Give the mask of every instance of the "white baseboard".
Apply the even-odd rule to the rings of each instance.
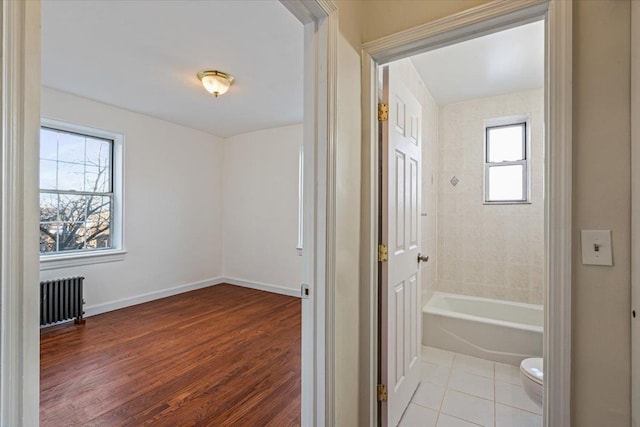
[[[224,277],[222,283],[227,283],[233,285],[254,289],[290,296],[295,297],[300,297],[300,289],[295,289],[283,287],[282,286],[269,284],[258,282],[249,281],[241,279],[228,277]]]
[[[220,284],[225,282],[224,278],[219,277],[182,285],[171,288],[161,290],[125,298],[101,304],[91,305],[85,307],[85,317],[91,316],[139,304],[175,295],[186,292]]]
[[[248,281],[236,278],[218,277],[196,282],[182,285],[170,288],[99,304],[91,305],[85,307],[85,317],[96,315],[139,304],[207,287],[225,283],[238,286],[290,296],[295,297],[300,297],[300,291],[297,289],[286,288],[281,286],[257,282]]]

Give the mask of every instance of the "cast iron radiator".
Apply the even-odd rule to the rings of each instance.
[[[84,277],[74,277],[40,282],[40,325],[45,325],[75,318],[75,324],[83,324],[85,321],[83,317],[84,312],[83,307],[84,302],[83,297],[83,283]]]

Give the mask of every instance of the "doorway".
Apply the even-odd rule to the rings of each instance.
[[[570,71],[565,68],[571,63],[570,46],[563,42],[570,30],[560,25],[559,20],[566,26],[571,13],[565,6],[552,2],[542,2],[529,7],[512,5],[513,9],[494,11],[481,7],[412,30],[365,44],[363,80],[366,111],[371,111],[365,117],[365,147],[374,147],[378,138],[374,105],[377,97],[377,66],[477,37],[544,19],[546,53],[544,94],[545,136],[545,177],[547,185],[545,189],[544,227],[548,267],[545,276],[544,297],[546,304],[543,318],[546,333],[544,339],[545,377],[544,425],[566,425],[569,421],[570,330],[568,326],[570,319],[570,227],[569,200],[562,195],[570,194],[570,121],[565,114],[570,115],[569,94]],[[372,195],[371,211],[376,213],[378,184],[375,165],[380,161],[376,150],[370,148],[366,155],[371,161],[367,183]],[[374,307],[384,306],[377,296],[368,294],[371,307],[369,313],[372,324],[376,325],[378,312]],[[376,232],[379,227],[377,214],[367,218],[370,232],[370,247],[374,247]],[[377,253],[372,253],[368,278],[377,282]],[[454,188],[460,181],[460,177],[450,176],[446,183]],[[378,361],[371,360],[371,378],[376,378]],[[564,112],[550,121],[549,110]],[[370,413],[373,419],[381,414],[372,409]],[[370,345],[376,343],[376,337],[371,337]],[[384,426],[387,420],[379,419]],[[556,228],[561,223],[562,229]]]
[[[413,160],[422,179],[416,179],[417,198],[408,205],[417,207],[406,223],[415,235],[410,270],[417,273],[419,288],[416,297],[418,320],[414,328],[419,331],[422,353],[416,364],[423,368],[413,376],[423,380],[410,400],[403,419],[435,417],[439,419],[457,418],[483,425],[509,425],[508,418],[518,418],[532,425],[542,425],[542,404],[527,397],[518,371],[523,359],[542,358],[543,349],[544,232],[544,27],[544,21],[536,21],[454,44],[384,65],[383,82],[384,103],[389,103],[389,126],[382,125],[383,157],[382,182],[389,181],[389,193],[395,181],[386,178],[384,165],[388,164],[389,176],[393,176],[395,164],[384,160],[400,151],[391,148],[403,112],[408,137],[420,142],[422,156]],[[385,265],[396,266],[394,240],[383,236],[380,243],[391,245],[387,262],[382,263],[381,283],[385,290]],[[382,210],[381,219],[391,231],[401,218],[394,218],[391,205],[388,218]],[[411,113],[409,98],[421,107],[422,114]],[[407,382],[412,372],[406,368],[403,381]],[[389,394],[386,406],[391,407],[393,397]],[[477,411],[464,412],[467,407],[477,407]],[[394,316],[388,316],[386,323],[393,324]],[[407,105],[398,113],[399,103]],[[381,347],[385,349],[383,328]],[[389,374],[382,384],[392,381]],[[385,298],[381,295],[384,316]]]
[[[3,4],[3,14],[6,18],[2,36],[10,59],[3,63],[3,74],[6,78],[3,92],[12,94],[3,98],[3,129],[8,137],[3,139],[2,180],[3,189],[2,246],[2,306],[12,308],[2,310],[2,423],[8,425],[36,425],[38,413],[38,320],[38,297],[36,288],[30,285],[37,282],[37,239],[34,233],[37,229],[24,224],[37,224],[37,165],[40,90],[32,82],[39,82],[40,30],[40,2],[9,2]],[[310,288],[309,297],[303,301],[302,406],[302,424],[323,423],[328,409],[324,398],[327,378],[332,374],[331,363],[325,357],[325,347],[332,346],[332,331],[318,333],[315,325],[325,323],[326,304],[331,305],[334,280],[333,257],[324,257],[334,249],[327,249],[334,240],[334,215],[327,211],[327,205],[333,206],[335,178],[333,174],[335,126],[335,105],[337,8],[330,2],[282,2],[305,26],[305,94],[304,108],[305,172],[305,230],[307,249],[303,254],[303,279]],[[318,68],[329,69],[326,74],[315,73]]]

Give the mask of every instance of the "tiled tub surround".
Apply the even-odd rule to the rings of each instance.
[[[407,427],[542,427],[542,410],[529,399],[522,386],[518,368],[431,347],[422,347],[422,381],[405,412],[399,426]]]
[[[439,169],[437,257],[437,278],[434,290],[445,292],[538,304],[542,304],[543,296],[544,232],[543,187],[544,160],[543,153],[543,91],[538,89],[499,96],[479,99],[441,106],[439,110],[438,142],[439,152]],[[531,204],[487,205],[483,203],[484,145],[484,119],[526,114],[531,116],[530,178]],[[454,176],[459,180],[455,186],[449,181]]]

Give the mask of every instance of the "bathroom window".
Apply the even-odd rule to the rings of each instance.
[[[486,120],[484,128],[485,136],[484,202],[488,204],[529,203],[529,164],[530,152],[529,147],[530,121],[528,116],[518,116]]]

